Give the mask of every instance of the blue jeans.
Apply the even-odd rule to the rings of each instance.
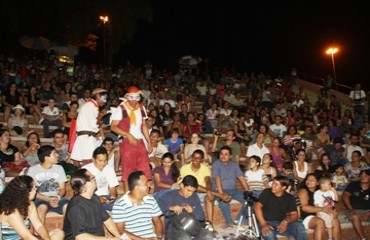
[[[277,228],[280,223],[280,221],[266,221],[268,225],[272,226],[274,228],[266,235],[261,237],[265,240],[277,240],[276,236],[277,234],[290,237],[291,236],[295,238],[297,240],[308,240],[307,234],[306,233],[305,228],[301,221],[297,221],[289,223],[285,232],[280,234],[277,230]],[[259,226],[260,230],[261,232],[261,226]]]
[[[234,189],[228,190],[224,190],[224,194],[225,193],[229,195],[234,199],[242,204],[242,206],[236,218],[236,220],[239,220],[242,215],[245,222],[247,215],[247,213],[245,207],[245,201],[243,193],[244,192],[236,188]],[[233,221],[231,215],[230,206],[230,202],[226,203],[222,202],[223,201],[218,200],[218,205],[225,219],[226,223],[227,226],[231,226],[233,225]]]

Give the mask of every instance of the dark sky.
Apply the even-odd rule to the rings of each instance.
[[[152,24],[141,24],[138,32],[132,42],[124,46],[120,54],[121,59],[129,59],[140,65],[146,59],[151,59],[156,66],[174,68],[179,57],[189,54],[209,58],[214,66],[234,67],[240,71],[255,72],[263,71],[275,74],[288,74],[293,66],[303,73],[322,77],[332,73],[332,64],[330,56],[325,54],[325,49],[330,46],[338,46],[340,50],[335,56],[336,69],[338,82],[351,85],[357,81],[365,83],[367,79],[367,70],[370,66],[368,59],[369,54],[370,8],[364,3],[353,3],[353,1],[270,1],[204,1],[198,0],[176,1],[154,0],[153,4],[154,10],[154,20]]]

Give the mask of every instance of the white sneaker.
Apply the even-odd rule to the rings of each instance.
[[[44,118],[41,118],[38,124],[41,125],[44,120]]]

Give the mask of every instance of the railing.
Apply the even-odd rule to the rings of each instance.
[[[315,76],[308,74],[300,72],[298,74],[299,78],[300,78],[303,80],[314,83],[319,85],[324,86],[325,82],[325,79],[322,77]],[[334,89],[339,92],[346,93],[344,94],[349,94],[352,89],[353,91],[353,85],[352,87],[347,85],[341,84],[337,82],[335,82],[335,84]]]

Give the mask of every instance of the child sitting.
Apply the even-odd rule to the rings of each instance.
[[[297,183],[295,179],[293,174],[293,170],[294,166],[293,166],[292,162],[284,162],[282,166],[282,170],[278,175],[280,176],[284,176],[288,178],[292,184],[291,191],[295,193],[296,191],[296,185]]]
[[[324,212],[324,208],[327,208],[334,209],[335,202],[338,201],[338,195],[334,187],[332,187],[330,179],[326,177],[322,177],[319,182],[320,186],[320,189],[315,192],[314,195],[314,205],[322,208],[322,210],[321,211],[317,213],[317,218],[318,217],[324,220],[326,228],[327,228],[328,236],[328,240],[332,240],[333,238],[333,231],[332,227],[333,215]]]
[[[335,172],[332,181],[337,191],[344,191],[348,183],[348,180],[345,174],[345,171],[343,166],[339,164],[335,166]]]
[[[262,169],[259,168],[261,163],[261,158],[258,156],[254,155],[250,157],[249,168],[249,170],[245,173],[245,177],[249,190],[253,192],[253,197],[254,197],[258,198],[264,189],[269,187],[268,183],[268,179],[265,173]]]
[[[181,167],[184,163],[181,158],[181,155],[183,151],[184,146],[183,139],[179,138],[179,130],[176,128],[172,130],[170,134],[171,137],[166,139],[165,141],[165,145],[168,147],[168,151],[174,155],[175,160],[178,164],[177,163],[178,167]]]

